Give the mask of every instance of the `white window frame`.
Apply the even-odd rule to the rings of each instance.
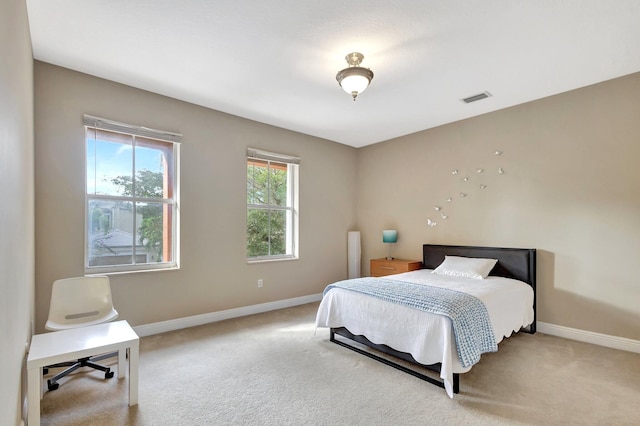
[[[180,150],[181,134],[118,122],[85,114],[82,119],[85,129],[84,143],[85,161],[85,185],[84,258],[84,269],[86,275],[101,274],[110,274],[179,269],[180,261],[180,177]],[[91,200],[120,201],[132,202],[134,206],[136,202],[149,202],[150,198],[145,198],[133,196],[125,196],[94,194],[90,194],[87,185],[87,137],[89,129],[104,130],[133,136],[134,146],[136,136],[172,143],[173,147],[172,155],[173,159],[173,179],[171,183],[173,190],[173,197],[166,199],[152,199],[156,202],[172,206],[171,231],[171,251],[173,258],[169,261],[146,263],[135,263],[135,255],[131,264],[104,266],[89,266],[89,204]],[[135,172],[135,156],[134,154],[132,168]],[[134,236],[134,255],[136,245]]]
[[[286,254],[282,255],[270,255],[250,257],[247,256],[247,263],[256,263],[273,261],[292,260],[299,259],[299,170],[300,158],[293,156],[266,151],[254,148],[247,148],[247,153],[245,161],[246,166],[252,160],[260,160],[270,162],[284,163],[287,164],[287,205],[285,206],[247,204],[247,212],[253,208],[281,211],[288,211],[292,214],[287,215],[286,230]],[[245,230],[249,227],[247,223]]]

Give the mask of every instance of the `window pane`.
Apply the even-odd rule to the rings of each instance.
[[[268,204],[268,175],[267,171],[268,165],[268,161],[249,159],[247,162],[247,204],[264,205]]]
[[[249,208],[247,212],[247,256],[250,257],[265,256],[269,255],[269,211],[262,209],[253,209]]]
[[[87,167],[87,194],[113,195],[131,195],[131,188],[133,164],[132,148],[133,136],[87,128],[87,157],[86,161]]]
[[[286,211],[276,210],[272,210],[270,216],[270,229],[271,255],[283,255],[287,254],[286,247]]]
[[[170,143],[144,138],[138,137],[136,139],[135,152],[136,184],[134,197],[153,198],[159,199],[171,197],[170,184],[171,179],[168,177],[167,159],[171,154],[174,145]]]
[[[286,235],[286,218],[289,213],[288,211],[261,209],[248,209],[247,226],[247,257],[267,256],[287,255]]]
[[[121,202],[98,200],[89,200],[88,204],[87,233],[87,249],[89,266],[127,265],[133,263],[133,246],[134,242],[133,227],[134,223],[133,212],[133,204],[129,202]]]
[[[172,206],[164,203],[148,203],[138,202],[136,205],[136,241],[137,245],[136,250],[136,263],[154,263],[172,261],[172,243],[169,231],[170,218],[173,213]]]
[[[272,161],[269,168],[269,204],[277,206],[287,206],[287,164],[273,163]]]

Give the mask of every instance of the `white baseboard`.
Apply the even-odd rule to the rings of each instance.
[[[172,331],[239,317],[316,302],[322,300],[322,294],[311,295],[277,301],[226,310],[154,323],[133,327],[137,334],[141,337]],[[541,322],[537,322],[537,331],[546,334],[597,345],[636,353],[640,353],[640,341],[631,339],[597,333]]]
[[[640,341],[631,339],[608,335],[592,332],[551,324],[541,322],[537,322],[537,331],[542,333],[564,338],[575,340],[615,349],[623,350],[636,353],[640,353]]]
[[[259,313],[286,308],[319,301],[322,299],[322,294],[314,294],[312,295],[299,297],[243,307],[181,318],[143,325],[133,327],[138,336],[142,337],[210,323]]]

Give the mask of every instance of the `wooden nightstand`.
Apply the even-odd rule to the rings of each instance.
[[[372,277],[378,277],[421,269],[422,265],[420,261],[397,259],[388,260],[384,258],[378,259],[370,259],[370,273]]]

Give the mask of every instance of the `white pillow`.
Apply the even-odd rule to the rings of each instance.
[[[437,274],[451,276],[478,279],[482,279],[486,278],[497,262],[497,259],[471,258],[452,256],[445,256],[445,260],[432,272]]]

